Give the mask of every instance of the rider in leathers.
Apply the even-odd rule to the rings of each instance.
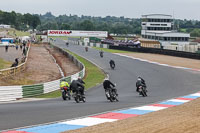
[[[105,90],[105,92],[109,90],[109,89],[113,89],[111,90],[116,92],[116,96],[117,94],[118,96],[117,91],[118,90],[114,89],[115,85],[107,78],[106,78],[103,83],[103,86]]]
[[[80,91],[81,95],[84,95],[84,87],[82,83],[81,83],[77,80],[73,80],[71,84],[70,85],[70,90],[74,93]]]
[[[138,77],[136,84],[136,89],[137,87],[136,91],[139,92],[139,87],[142,86],[146,89],[146,84],[144,79],[140,77]]]
[[[114,60],[111,59],[109,63],[111,64],[109,65],[114,67],[112,68],[115,68],[115,64]]]

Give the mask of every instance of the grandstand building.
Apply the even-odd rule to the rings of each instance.
[[[154,40],[158,40],[161,44],[162,46],[174,44],[180,45],[184,45],[189,44],[189,42],[190,34],[185,33],[181,33],[174,30],[174,24],[173,19],[171,15],[157,14],[151,14],[149,15],[142,15],[142,22],[141,24],[142,28],[141,33],[142,37],[147,39]]]

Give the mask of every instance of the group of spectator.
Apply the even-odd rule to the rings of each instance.
[[[102,44],[106,44],[120,46],[127,46],[140,47],[140,41],[138,39],[132,40],[125,40],[127,41],[123,40],[118,40],[106,39],[101,41]]]
[[[16,45],[15,47],[17,51],[19,46],[22,51],[22,55],[23,57],[21,59],[22,64],[24,61],[25,63],[26,56],[28,49],[27,42],[25,41],[23,41],[23,43],[19,45]],[[19,58],[15,58],[15,60],[11,66],[12,67],[17,67],[19,63]],[[5,51],[8,52],[8,50],[9,46],[7,44],[5,47]]]

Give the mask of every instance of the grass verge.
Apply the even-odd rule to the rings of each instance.
[[[0,69],[10,68],[8,67],[10,67],[12,63],[4,60],[0,58]]]
[[[133,52],[128,51],[118,50],[111,49],[103,48],[93,47],[93,48],[98,50],[102,50],[106,52],[115,53],[135,53]]]
[[[83,79],[86,84],[85,85],[85,89],[88,90],[88,89],[97,85],[103,82],[104,77],[105,79],[105,74],[103,73],[101,69],[100,69],[90,62],[83,58],[73,53],[72,52],[65,49],[68,52],[75,57],[81,62],[83,63],[86,69],[86,73],[84,79]],[[61,93],[60,90],[58,90],[47,94],[39,95],[41,96],[36,96],[36,98],[52,98],[61,97]]]
[[[8,34],[12,36],[13,37],[19,37],[26,36],[30,36],[30,33],[28,32],[21,31],[13,29],[10,29]]]

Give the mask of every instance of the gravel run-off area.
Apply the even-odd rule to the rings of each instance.
[[[27,61],[26,70],[14,76],[11,76],[7,78],[3,79],[0,80],[0,86],[20,85],[35,84],[42,83],[59,79],[61,76],[60,72],[57,66],[52,57],[53,54],[53,56],[61,67],[63,69],[65,76],[68,76],[76,73],[81,70],[76,67],[74,63],[70,61],[67,57],[58,51],[52,48],[51,48],[47,45],[31,45],[29,56]],[[6,60],[12,60],[13,53],[9,52],[10,53],[7,53],[6,57],[1,56]],[[16,54],[14,54],[14,57],[19,56]]]

